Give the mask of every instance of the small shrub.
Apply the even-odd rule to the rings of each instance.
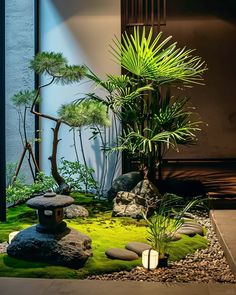
[[[7,198],[7,202],[14,205],[20,203],[21,203],[27,200],[31,197],[36,194],[44,193],[48,190],[51,189],[55,190],[56,188],[56,183],[52,176],[48,176],[43,173],[44,172],[39,172],[37,175],[35,182],[31,184],[26,184],[21,178],[17,178],[14,182],[14,183],[8,186],[6,192]]]
[[[66,160],[63,157],[61,160],[61,166],[59,167],[59,171],[65,180],[69,185],[72,191],[75,190],[79,191],[84,190],[85,190],[86,194],[89,190],[89,192],[93,192],[98,190],[98,185],[96,181],[95,181],[93,177],[94,169],[85,166],[77,161],[74,162]]]

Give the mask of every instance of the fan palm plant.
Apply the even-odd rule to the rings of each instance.
[[[177,48],[177,42],[170,44],[171,36],[161,41],[162,32],[154,38],[152,28],[147,35],[144,27],[141,33],[139,28],[134,28],[134,33],[130,35],[123,33],[121,40],[115,39],[111,51],[117,63],[124,69],[130,73],[129,79],[133,88],[144,89],[133,101],[128,103],[128,107],[122,109],[123,129],[124,131],[121,137],[120,149],[129,151],[132,154],[138,156],[146,167],[148,172],[148,178],[155,182],[156,176],[156,171],[159,166],[159,178],[161,178],[161,165],[163,156],[170,147],[178,151],[178,144],[186,144],[193,143],[196,139],[196,132],[200,130],[199,125],[201,122],[194,112],[187,105],[188,99],[184,98],[176,98],[170,95],[169,87],[174,85],[191,86],[195,84],[203,84],[203,75],[207,69],[204,61],[200,57],[192,55],[194,50],[183,48]],[[168,90],[164,92],[163,85]],[[149,90],[144,88],[148,86]]]

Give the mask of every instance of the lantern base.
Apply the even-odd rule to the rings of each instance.
[[[45,226],[41,224],[37,224],[36,226],[36,230],[40,233],[52,233],[50,234],[62,233],[67,229],[67,225],[65,221],[62,221],[61,223],[51,226]]]
[[[51,234],[40,233],[36,230],[36,226],[32,226],[24,230],[20,231],[7,248],[7,254],[12,257],[34,261],[44,262],[49,263],[55,265],[61,265],[73,268],[78,268],[83,267],[88,258],[92,256],[91,241],[90,237],[82,233],[72,229],[68,228],[63,233]]]

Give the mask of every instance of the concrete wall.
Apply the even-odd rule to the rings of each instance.
[[[34,73],[28,68],[30,59],[32,59],[34,52],[34,7],[33,5],[34,1],[28,0],[24,0],[18,1],[16,0],[6,1],[6,5],[6,50],[6,153],[7,163],[18,161],[23,148],[20,138],[18,128],[18,120],[17,113],[10,100],[13,95],[21,90],[29,89],[30,90],[34,89]],[[29,138],[34,138],[34,119],[29,115],[27,122],[29,134]],[[28,164],[24,161],[22,172],[24,169],[24,175],[29,176]]]
[[[120,5],[118,0],[80,0],[76,1],[70,0],[65,1],[61,0],[47,0],[41,1],[40,14],[40,51],[47,51],[62,52],[71,64],[85,64],[91,68],[98,76],[105,77],[105,73],[119,74],[120,70],[119,66],[115,65],[109,52],[109,46],[115,34],[120,36]],[[87,83],[82,82],[78,85],[66,86],[62,86],[58,85],[49,87],[42,92],[42,96],[41,111],[56,116],[58,109],[63,103],[67,103],[83,96],[83,93],[94,92],[94,87]],[[96,170],[96,176],[98,180],[102,172],[102,163],[101,154],[99,151],[100,142],[96,141],[89,141],[88,139],[91,134],[88,130],[83,130],[83,136],[88,164]],[[50,164],[48,158],[51,153],[52,135],[51,128],[53,124],[46,120],[41,120],[43,142],[41,146],[41,161],[43,170],[50,174]],[[62,157],[72,161],[75,160],[75,156],[72,139],[72,135],[67,127],[62,127],[60,133],[62,140],[59,145],[58,160]],[[110,165],[115,161],[110,157]],[[46,82],[48,78],[43,78],[42,83]]]

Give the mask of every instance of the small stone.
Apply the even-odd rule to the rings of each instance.
[[[105,253],[108,258],[113,259],[117,259],[121,260],[130,261],[138,259],[139,257],[136,253],[125,249],[116,248],[107,249]]]
[[[8,242],[4,242],[0,243],[0,254],[5,253],[6,253],[6,250],[8,246]]]
[[[151,246],[145,243],[137,242],[131,242],[125,246],[126,249],[134,252],[138,255],[141,256],[143,251],[151,249]]]
[[[82,206],[73,204],[65,208],[64,209],[64,214],[65,218],[72,219],[70,218],[84,217],[88,217],[89,215],[89,213],[87,209]]]

